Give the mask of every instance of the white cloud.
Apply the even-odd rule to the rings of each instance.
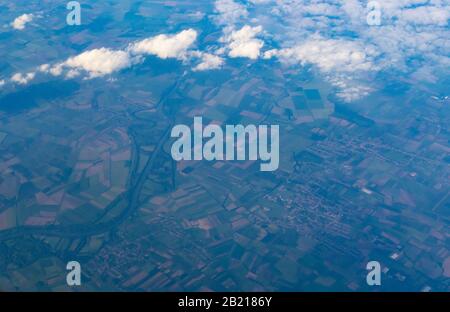
[[[25,25],[33,20],[34,17],[33,14],[23,14],[15,19],[12,23],[12,27],[17,30],[21,30],[25,29]]]
[[[48,64],[43,64],[39,66],[38,69],[39,72],[46,73],[49,71],[50,67],[50,65]]]
[[[76,69],[73,69],[69,70],[66,74],[66,78],[70,79],[73,78],[74,78],[80,75],[80,71]],[[101,77],[99,76],[89,76],[93,78],[96,77]]]
[[[90,78],[92,78],[104,76],[131,66],[133,62],[128,53],[120,50],[113,50],[105,48],[101,48],[84,52],[77,56],[67,59],[62,65],[70,70],[68,74],[70,78],[78,75],[79,71],[84,71],[88,73]]]
[[[62,63],[55,65],[48,70],[49,73],[54,76],[58,76],[62,74],[63,70],[63,68],[64,64]]]
[[[356,99],[355,94],[365,95],[377,89],[377,81],[372,77],[378,72],[396,77],[401,74],[405,77],[424,74],[429,80],[431,71],[436,78],[440,75],[444,74],[450,63],[450,34],[448,24],[450,17],[450,3],[446,0],[378,0],[381,10],[381,25],[372,27],[367,24],[367,0],[279,0],[269,1],[249,0],[254,4],[247,17],[239,22],[262,25],[268,36],[279,48],[264,52],[264,58],[278,57],[284,62],[295,66],[299,64],[311,64],[318,68],[324,77],[338,88],[337,92],[345,99]]]
[[[430,6],[424,6],[420,7],[401,10],[399,15],[402,21],[414,24],[431,25],[446,26],[450,17],[450,5],[446,8]]]
[[[248,25],[246,25],[239,30],[234,31],[222,38],[222,41],[227,42],[229,51],[228,55],[233,58],[242,57],[253,59],[257,59],[260,55],[260,49],[264,46],[264,42],[256,37],[262,30],[261,26],[252,27]]]
[[[264,58],[267,59],[277,57],[285,63],[292,64],[299,63],[303,65],[313,64],[326,78],[330,83],[339,88],[337,95],[348,101],[356,100],[369,94],[372,89],[360,82],[360,77],[365,76],[367,72],[377,70],[374,60],[378,54],[372,46],[365,46],[356,41],[328,39],[317,35],[291,48],[287,48],[278,50],[274,49],[264,52]]]
[[[212,54],[208,53],[198,52],[197,55],[201,58],[201,62],[192,69],[195,71],[203,71],[207,70],[218,69],[222,67],[224,63],[224,59],[219,56]]]
[[[250,3],[258,5],[259,4],[266,4],[271,2],[273,0],[249,0]]]
[[[239,3],[237,3],[232,0],[218,0],[214,3],[216,15],[215,19],[218,24],[225,25],[231,25],[236,23],[240,20],[248,17],[248,12],[245,6]]]
[[[381,25],[374,27],[367,25],[367,0],[215,0],[212,18],[222,29],[223,35],[218,45],[208,46],[207,52],[191,50],[197,39],[198,33],[193,29],[187,29],[175,34],[162,34],[132,43],[127,48],[120,50],[102,48],[88,51],[53,65],[44,64],[37,68],[36,73],[43,73],[70,78],[85,74],[90,78],[104,76],[136,64],[146,55],[154,55],[163,59],[174,58],[193,65],[193,71],[222,68],[225,61],[225,55],[232,58],[242,57],[255,60],[259,58],[266,43],[259,36],[264,28],[264,38],[270,39],[273,48],[263,53],[264,59],[275,57],[283,62],[294,66],[310,64],[337,88],[340,96],[349,100],[363,96],[376,89],[376,81],[372,79],[377,72],[412,75],[417,79],[422,75],[427,79],[438,79],[450,65],[450,37],[448,23],[450,16],[450,6],[447,0],[387,0],[379,1],[381,8]],[[24,14],[13,22],[15,28],[22,29],[33,19],[33,14]],[[25,83],[34,78],[34,73],[14,75],[15,83]],[[202,14],[194,14],[200,18]]]
[[[363,79],[359,79],[353,75],[349,74],[335,74],[335,75],[327,77],[330,83],[334,86],[338,88],[336,94],[340,98],[348,102],[351,102],[365,97],[375,90],[363,82]]]
[[[27,84],[27,83],[35,78],[35,73],[31,72],[30,73],[24,74],[18,73],[14,74],[11,78],[11,81],[22,85]]]
[[[202,60],[192,69],[196,71],[220,68],[224,62],[222,58],[216,55],[198,51],[193,52],[189,50],[193,45],[197,38],[197,32],[192,29],[188,29],[175,34],[163,34],[152,37],[130,44],[126,49],[120,50],[115,50],[104,47],[87,51],[75,56],[71,57],[64,61],[52,65],[48,64],[43,64],[37,67],[36,72],[55,76],[59,76],[63,75],[67,78],[73,78],[87,73],[87,78],[94,78],[112,74],[115,72],[128,68],[139,63],[145,55],[154,55],[163,59],[174,58],[188,62],[193,58]],[[22,74],[18,73],[11,78],[12,81],[21,84],[25,84],[34,78],[35,73]]]
[[[197,32],[193,29],[186,29],[174,35],[169,35],[163,34],[140,41],[133,44],[128,49],[134,54],[144,54],[155,55],[163,59],[171,58],[184,59],[186,55],[187,50],[193,45],[197,38]]]
[[[109,49],[104,47],[87,51],[73,57],[68,58],[66,61],[51,66],[44,64],[39,67],[39,71],[49,73],[54,76],[58,76],[65,74],[65,78],[73,78],[82,74],[83,72],[88,74],[88,78],[95,78],[105,76],[132,66],[140,62],[143,55],[155,55],[160,58],[164,59],[169,58],[185,59],[188,55],[187,51],[193,44],[197,37],[197,32],[192,29],[187,29],[173,35],[162,34],[139,41],[129,45],[127,49],[121,50],[117,50]]]
[[[6,80],[0,79],[0,86],[1,88],[4,84],[5,85],[6,82],[4,81]]]
[[[287,62],[298,62],[304,65],[308,63],[316,65],[321,71],[326,73],[333,72],[349,72],[373,70],[375,67],[372,60],[376,53],[374,48],[370,46],[366,47],[355,41],[327,39],[319,36],[315,36],[291,48],[287,48],[278,50],[269,50],[264,55],[265,58],[276,56]]]

